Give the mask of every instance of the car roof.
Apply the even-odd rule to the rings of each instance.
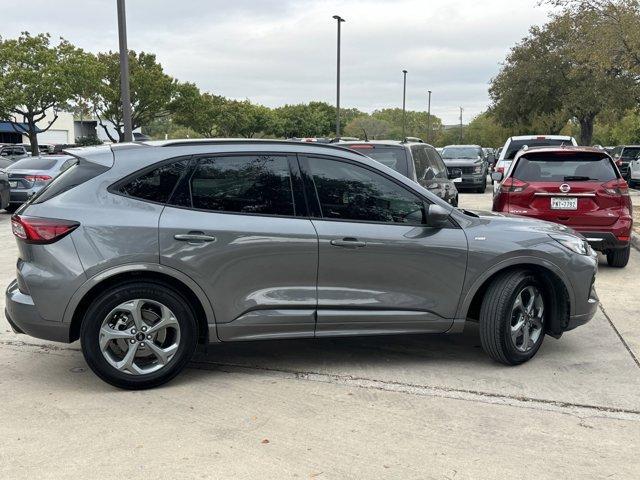
[[[407,146],[418,145],[434,147],[428,143],[413,141],[387,140],[362,140],[358,141],[342,141],[333,145],[345,146],[354,145],[364,145],[369,144],[373,145],[390,146]]]
[[[566,135],[521,135],[519,136],[513,136],[509,138],[512,140],[522,140],[541,139],[570,140],[574,137]]]

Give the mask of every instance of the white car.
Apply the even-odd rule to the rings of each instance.
[[[522,136],[515,136],[508,138],[501,150],[500,155],[495,164],[494,172],[502,173],[504,177],[517,153],[524,147],[558,146],[567,145],[578,146],[575,138],[571,136],[553,135],[524,135]],[[495,182],[493,186],[494,194],[499,187],[499,182]]]
[[[629,161],[629,187],[634,188],[640,186],[640,154],[634,160]]]

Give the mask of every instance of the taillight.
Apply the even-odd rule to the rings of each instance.
[[[505,193],[509,192],[510,193],[516,193],[524,191],[529,185],[529,184],[518,179],[513,177],[509,177],[503,181],[500,187],[501,192]]]
[[[615,162],[618,167],[622,166],[623,162],[622,164],[622,160],[619,159],[615,161]]]
[[[11,216],[11,222],[13,234],[27,243],[36,244],[45,244],[54,243],[77,228],[80,224],[74,221],[34,217],[16,215]]]
[[[614,179],[602,185],[606,193],[610,195],[629,195],[629,188],[627,182],[622,179]]]
[[[26,181],[34,183],[44,183],[49,181],[53,178],[52,177],[47,175],[28,175],[24,177]]]
[[[498,173],[503,173],[504,175],[504,167],[498,167],[494,170]]]

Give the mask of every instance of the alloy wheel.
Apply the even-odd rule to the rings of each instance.
[[[510,327],[511,331],[511,339],[514,347],[520,352],[525,353],[534,348],[543,332],[544,322],[544,302],[542,294],[537,287],[531,285],[524,288],[518,293],[512,306]]]

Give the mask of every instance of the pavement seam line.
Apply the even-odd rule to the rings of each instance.
[[[524,408],[540,409],[575,415],[580,417],[597,416],[609,418],[640,421],[640,410],[575,403],[544,399],[538,399],[524,396],[510,395],[466,389],[450,388],[441,386],[423,385],[385,380],[370,379],[356,376],[314,372],[300,372],[289,370],[247,365],[215,362],[197,361],[191,361],[190,367],[200,369],[231,369],[241,373],[261,371],[294,379],[342,385],[367,389],[373,389],[391,392],[480,402]]]
[[[629,354],[632,358],[638,368],[640,368],[640,360],[636,356],[611,319],[604,308],[600,302],[599,304],[599,308],[607,320],[613,330]]]

